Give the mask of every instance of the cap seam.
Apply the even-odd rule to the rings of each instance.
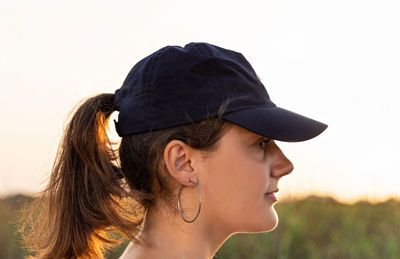
[[[224,115],[226,114],[230,114],[230,113],[239,111],[252,109],[263,108],[279,108],[279,107],[272,103],[275,106],[256,105],[258,106],[248,106],[236,107],[231,110],[228,111],[224,113]]]

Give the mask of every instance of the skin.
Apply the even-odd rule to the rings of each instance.
[[[206,159],[195,149],[178,140],[171,141],[166,147],[164,153],[164,161],[171,176],[180,184],[184,185],[180,198],[183,217],[188,220],[192,220],[196,215],[199,205],[197,189],[189,179],[195,182],[200,190],[202,201],[200,213],[197,219],[192,223],[186,223],[179,214],[177,208],[175,213],[169,213],[166,205],[159,201],[154,209],[148,211],[142,232],[138,235],[147,241],[139,245],[129,244],[121,259],[156,258],[186,258],[197,259],[212,258],[221,245],[234,233],[242,232],[270,232],[278,226],[278,216],[273,206],[275,202],[266,197],[264,193],[273,191],[278,188],[278,181],[282,176],[290,174],[294,169],[293,165],[272,139],[266,144],[259,144],[261,136],[234,124],[230,131],[221,138],[218,150]]]

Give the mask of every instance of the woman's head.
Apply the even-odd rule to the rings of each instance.
[[[214,222],[224,232],[247,232],[270,231],[276,227],[278,218],[272,206],[273,202],[263,194],[277,190],[279,178],[293,171],[293,166],[273,140],[301,141],[318,136],[328,125],[278,107],[269,99],[269,95],[247,60],[239,53],[205,43],[191,43],[183,47],[167,46],[138,62],[129,73],[122,87],[113,94],[101,94],[87,99],[77,107],[65,129],[52,170],[48,185],[32,205],[28,218],[21,227],[21,231],[28,230],[25,239],[30,249],[37,251],[40,258],[101,258],[107,245],[119,244],[109,231],[116,231],[135,242],[142,227],[147,212],[154,208],[164,208],[174,215],[178,214],[177,205],[177,194],[180,186],[193,186],[190,180],[197,184],[202,197],[201,218]],[[120,112],[115,123],[117,132],[122,139],[119,147],[115,150],[107,135],[110,115],[116,110]]]

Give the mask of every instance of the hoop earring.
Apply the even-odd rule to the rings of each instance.
[[[185,222],[190,223],[195,221],[198,216],[200,212],[201,206],[201,197],[199,189],[196,184],[191,180],[188,181],[191,182],[195,185],[195,186],[197,190],[199,198],[199,206],[197,214],[194,219],[190,220],[186,220],[183,216],[181,210],[180,202],[180,198],[181,192],[184,187],[184,185],[182,184],[179,191],[178,196],[178,210],[180,215]]]

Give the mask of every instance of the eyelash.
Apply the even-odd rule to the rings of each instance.
[[[259,142],[258,144],[257,142],[257,147],[261,148],[260,149],[264,150],[267,148],[263,147],[265,148],[260,147],[261,144],[266,144],[272,140],[270,139],[264,139],[264,140]]]

